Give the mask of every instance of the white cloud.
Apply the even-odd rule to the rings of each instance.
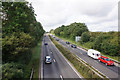
[[[90,31],[112,31],[110,30],[116,31],[118,30],[118,26],[117,22],[118,18],[118,8],[117,3],[118,5],[118,0],[26,0],[33,3],[32,4],[35,10],[35,12],[37,15],[37,17],[36,17],[39,22],[41,22],[45,30],[48,31],[53,28],[54,29],[62,25],[68,25],[74,22],[81,22],[86,23]]]

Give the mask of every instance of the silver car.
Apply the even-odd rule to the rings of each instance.
[[[50,56],[45,56],[45,63],[50,63],[51,65],[52,61]]]

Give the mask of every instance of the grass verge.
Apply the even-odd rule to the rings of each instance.
[[[85,61],[80,60],[76,59],[78,58],[66,48],[61,45],[50,36],[49,36],[52,41],[62,54],[69,60],[78,71],[82,76],[88,80],[90,80],[94,78],[96,79],[94,80],[102,80],[95,72],[88,67],[90,65],[83,62]],[[100,75],[104,77],[104,80],[108,80],[104,75],[100,74]],[[85,64],[86,64],[86,65],[85,66]]]
[[[30,73],[31,75],[32,67],[34,69],[33,78],[37,78],[38,80],[39,76],[39,67],[40,59],[41,49],[43,36],[40,41],[38,43],[36,47],[32,48],[32,57],[30,62],[27,67],[29,69],[31,69]]]

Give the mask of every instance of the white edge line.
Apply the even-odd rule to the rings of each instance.
[[[110,78],[104,74],[103,73],[92,66],[90,66],[99,72],[98,75],[100,73],[104,75],[105,76],[107,77],[105,78]],[[80,49],[81,49],[87,52],[87,51],[79,47],[77,48]],[[86,64],[87,62],[86,61],[82,59]],[[76,56],[78,57],[77,54]],[[79,58],[81,59],[80,56]]]
[[[43,47],[43,40],[42,43],[41,56],[40,55],[41,59],[41,75],[39,75],[39,80],[43,80],[43,58],[42,60],[43,54],[43,49],[42,51]],[[39,71],[39,73],[40,73],[40,72]]]
[[[60,76],[61,80],[63,80],[63,78],[61,74]]]
[[[84,78],[82,75],[81,77],[79,73],[72,65],[62,54],[56,47],[51,40],[50,40],[56,49],[62,56],[70,66],[75,72],[78,76],[78,77],[82,79],[83,78]],[[50,39],[50,38],[49,37],[49,39]]]
[[[92,65],[92,69],[93,68],[100,73],[106,77],[106,78],[111,79],[108,77],[100,71],[94,67]]]
[[[63,56],[66,61],[76,73],[80,77],[80,75],[79,75],[78,71],[75,68],[73,69],[73,67],[68,60],[66,60],[66,58],[62,55],[62,53],[57,49],[56,46],[53,44],[53,42],[51,41],[53,45],[55,46],[56,49],[58,50],[59,53]],[[104,74],[100,71],[93,67],[93,66],[90,66],[96,70],[100,73],[104,75],[108,78],[110,78],[106,76],[105,74]],[[85,63],[87,63],[86,61],[82,59]],[[78,57],[77,55],[76,56]],[[81,58],[79,57],[81,59]],[[85,64],[86,65],[86,64]],[[75,70],[74,70],[75,69]],[[76,71],[75,71],[76,70]]]
[[[106,77],[107,78],[109,79],[109,77],[104,74],[100,71],[94,67],[90,65],[90,66],[96,70],[95,72],[96,72],[100,77],[101,75],[99,73],[100,73]],[[86,62],[82,59],[76,55],[78,58],[77,58],[79,61],[79,58],[85,62],[84,64],[87,66],[85,63],[88,63]],[[95,70],[92,69],[88,66],[90,69],[94,71]],[[100,72],[98,73],[96,71]]]
[[[53,60],[55,62],[56,62],[54,58]]]
[[[115,60],[110,58],[112,60],[116,63],[118,64],[116,66],[120,67],[119,62]],[[82,49],[82,50],[87,52],[88,51],[84,49],[79,47],[80,46],[76,46],[79,48],[77,49]],[[65,41],[61,39],[61,40],[65,42]]]

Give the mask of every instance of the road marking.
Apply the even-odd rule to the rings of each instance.
[[[65,60],[68,64],[69,66],[70,64],[70,66],[78,76],[78,77],[82,79],[83,78],[80,74],[75,68],[76,67],[72,67],[74,66],[64,57],[66,56],[63,56],[63,55],[54,44],[50,39],[49,37],[49,41],[50,40],[52,44],[60,54]]]
[[[92,66],[90,66],[99,72],[100,73],[106,76],[106,78],[110,78],[109,77],[108,77],[100,71],[94,67]],[[81,50],[82,50],[86,52],[87,52],[87,51],[79,47],[77,48]],[[59,51],[51,40],[50,40],[57,50]],[[59,52],[62,56],[63,56],[61,52]],[[82,59],[85,63],[87,61],[85,61]],[[80,56],[79,58],[81,59]],[[65,60],[66,60],[66,59],[65,58]],[[68,63],[68,62],[67,61],[67,63]],[[112,79],[110,79],[110,80],[111,80]]]
[[[94,61],[98,63],[98,61],[94,60]]]
[[[52,51],[51,52],[52,54]]]
[[[83,53],[79,51],[79,53],[83,55]]]
[[[61,74],[60,76],[61,80],[63,80],[63,78]]]
[[[43,50],[44,52],[43,47],[44,43],[42,41],[42,44],[41,55],[40,54],[41,58],[40,61],[41,59],[41,63],[38,65],[42,66],[39,68],[39,80],[43,80]]]
[[[54,62],[57,62],[55,61],[57,60],[53,59]]]
[[[75,69],[71,63],[65,58],[61,52],[60,53],[64,59],[65,59],[68,64],[78,76],[79,78],[83,78],[84,77],[80,76],[79,72]],[[57,47],[56,49],[58,50]]]

